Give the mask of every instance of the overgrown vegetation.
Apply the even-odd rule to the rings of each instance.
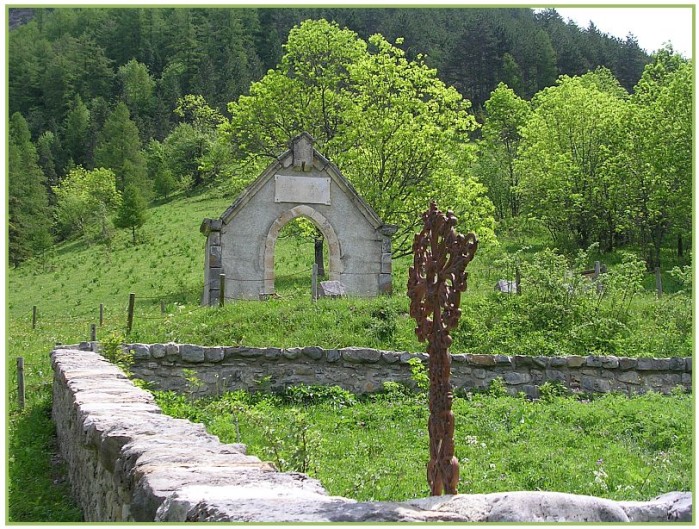
[[[688,356],[692,354],[691,251],[692,63],[666,48],[647,58],[632,39],[622,42],[566,24],[551,10],[436,10],[72,9],[36,9],[36,20],[11,32],[9,45],[8,232],[7,365],[24,356],[28,406],[20,411],[14,398],[15,373],[7,369],[9,429],[9,516],[12,521],[79,521],[79,513],[66,497],[64,483],[52,473],[52,429],[48,416],[51,373],[47,354],[55,344],[85,341],[104,303],[104,321],[97,334],[114,362],[128,369],[130,359],[118,342],[185,342],[212,345],[369,347],[420,352],[404,296],[409,259],[394,260],[394,297],[309,301],[315,232],[307,226],[290,226],[278,241],[275,258],[277,298],[264,302],[231,302],[222,308],[200,308],[204,239],[197,232],[203,218],[217,218],[258,171],[244,164],[259,155],[275,155],[291,135],[310,129],[386,220],[400,219],[405,243],[430,188],[460,214],[459,230],[477,229],[482,244],[472,265],[452,352],[552,355]],[[280,400],[232,395],[236,437],[242,437],[247,415],[269,411],[270,422],[257,435],[281,441],[259,448],[279,465],[321,472],[314,455],[326,438],[314,411],[324,407],[338,414],[337,432],[348,437],[381,423],[400,430],[400,441],[418,447],[425,427],[397,421],[402,414],[420,416],[423,402],[389,383],[378,411],[335,390],[295,389]],[[537,404],[497,395],[460,401],[465,409],[483,410],[482,422],[517,408],[524,416],[554,403],[572,418],[580,405],[552,390]],[[359,470],[351,483],[337,484],[352,497],[391,497],[404,453],[381,469]],[[529,474],[524,448],[517,468],[482,468],[483,454],[474,454],[471,472],[496,474],[502,487],[515,487],[509,476],[527,475],[532,488],[549,472]],[[664,445],[651,456],[635,445],[633,431],[627,431],[630,454],[655,463],[660,490],[681,486],[683,470],[662,472]],[[270,132],[276,121],[250,129],[250,108],[300,118]],[[659,424],[665,424],[659,396],[629,400]],[[600,464],[592,473],[614,492],[623,469]],[[373,447],[358,437],[353,445],[332,450],[374,455],[397,447]],[[521,274],[521,295],[492,292],[496,280],[514,278]],[[644,478],[625,476],[630,496],[652,494]],[[133,332],[124,337],[129,292],[137,294]],[[580,276],[599,259],[608,270],[594,283]],[[665,294],[656,299],[652,268],[660,263]],[[322,73],[308,68],[314,53],[332,58]],[[607,396],[579,409],[628,406]],[[313,95],[307,106],[294,109],[289,92]],[[463,444],[464,457],[482,443],[486,433],[464,433],[479,440]],[[196,373],[187,374],[191,390],[183,405],[194,405]],[[570,137],[558,137],[557,119],[570,123]],[[319,32],[327,36],[328,49],[311,48]],[[422,39],[440,30],[445,47]],[[568,469],[586,483],[590,467]],[[385,479],[383,490],[363,491],[364,485]],[[357,33],[325,21],[335,19],[357,27]],[[516,424],[492,423],[487,426],[514,432]],[[676,444],[683,448],[688,429],[685,422]],[[686,409],[689,397],[676,395],[679,408]],[[255,151],[255,137],[271,152]],[[32,306],[37,306],[36,329],[32,328]],[[591,434],[586,447],[600,448]],[[505,446],[517,440],[493,437]],[[687,461],[673,453],[667,461]]]
[[[46,410],[50,399],[51,372],[47,354],[56,342],[75,343],[88,339],[90,324],[99,322],[99,304],[104,303],[104,324],[96,334],[118,362],[129,367],[117,344],[122,340],[151,343],[173,341],[208,345],[295,346],[316,345],[326,347],[364,346],[390,350],[423,351],[414,334],[405,291],[409,258],[394,261],[394,296],[371,299],[310,300],[310,272],[314,259],[313,239],[290,235],[279,239],[276,252],[278,298],[263,302],[230,301],[224,308],[200,308],[204,238],[196,235],[202,218],[216,216],[230,204],[214,190],[209,194],[180,199],[149,209],[151,221],[142,227],[140,242],[134,246],[130,233],[118,232],[110,247],[89,245],[80,240],[59,246],[55,251],[8,272],[7,325],[10,458],[9,463],[9,515],[13,521],[76,521],[77,512],[71,504],[44,504],[31,490],[66,500],[64,484],[54,485],[50,474],[32,470],[31,464],[51,465],[51,427]],[[664,296],[656,300],[654,275],[642,273],[638,260],[618,253],[600,255],[595,248],[572,259],[546,249],[546,236],[533,230],[502,233],[498,248],[483,248],[469,268],[469,289],[462,298],[462,319],[452,351],[515,354],[603,354],[665,356],[691,356],[691,275],[688,262],[674,258],[672,270],[663,272]],[[24,356],[28,405],[23,412],[16,408],[14,358]],[[600,279],[605,288],[601,300],[595,284],[575,273],[602,258],[609,272]],[[522,295],[502,294],[492,291],[496,279],[514,279],[516,266],[522,271]],[[125,336],[129,292],[136,292],[134,327],[130,336]],[[294,404],[300,408],[315,400],[299,391]],[[37,329],[32,329],[32,305],[37,305]],[[391,394],[401,402],[402,388],[395,386]],[[561,327],[549,325],[548,318],[555,318]],[[600,332],[586,332],[585,322]],[[353,407],[338,396],[344,408]],[[242,430],[242,408],[237,415]],[[31,458],[20,457],[19,452],[32,454]],[[36,434],[21,434],[21,427]],[[161,299],[167,312],[161,315]],[[372,476],[363,475],[356,484]]]
[[[542,398],[538,402],[507,395],[496,379],[488,393],[458,395],[454,400],[456,454],[460,462],[460,493],[483,493],[513,490],[547,490],[599,496],[619,500],[646,500],[670,490],[690,490],[692,482],[691,396],[679,391],[670,397],[651,393],[635,397],[608,395],[587,399],[568,395],[559,387],[549,383],[541,387]],[[359,399],[337,387],[296,386],[279,395],[238,391],[193,403],[184,396],[169,392],[156,392],[157,403],[170,415],[203,423],[224,442],[244,442],[249,453],[272,462],[282,471],[303,471],[320,480],[330,494],[350,497],[363,501],[392,501],[429,496],[429,490],[424,480],[428,441],[426,425],[428,412],[425,392],[412,393],[400,384],[386,383],[385,392]]]

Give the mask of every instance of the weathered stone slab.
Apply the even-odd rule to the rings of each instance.
[[[309,347],[304,347],[302,351],[303,355],[313,360],[321,360],[325,356],[325,352],[322,348],[314,346],[307,346]]]
[[[204,350],[205,361],[214,363],[219,362],[224,359],[224,353],[222,347],[206,347]]]
[[[336,362],[342,358],[342,354],[338,350],[334,349],[330,350],[326,350],[326,358],[327,362],[331,363]]]
[[[532,377],[527,373],[511,372],[507,372],[509,373],[505,373],[504,378],[505,382],[510,385],[515,385],[524,384],[530,382]]]
[[[536,357],[532,357],[532,363],[540,367],[545,368],[549,366],[550,362],[550,357],[540,356],[534,356]]]
[[[665,358],[661,359],[645,358],[638,358],[637,363],[638,361],[637,368],[639,370],[644,370],[655,371],[668,370],[670,366],[670,359]]]
[[[488,355],[470,354],[466,354],[467,362],[472,365],[485,366],[492,366],[496,365],[496,362],[494,356]]]
[[[155,359],[159,359],[165,357],[167,353],[167,349],[165,344],[154,344],[150,346],[151,356]]]
[[[559,522],[628,522],[629,518],[621,507],[615,501],[587,496],[579,496],[554,492],[506,492],[487,495],[489,504],[491,508],[487,517],[487,522],[529,522],[536,523]]]
[[[494,358],[495,364],[499,366],[507,366],[512,365],[512,360],[509,356],[501,354],[498,354],[494,356]]]
[[[359,348],[344,348],[340,350],[344,360],[354,363],[377,363],[381,358],[381,352],[376,350]]]
[[[136,344],[131,344],[128,348],[130,352],[132,352],[134,360],[145,360],[150,358],[150,349],[148,345],[138,343]]]
[[[503,279],[498,280],[494,287],[494,291],[502,293],[516,293],[516,281],[510,281]]]
[[[237,354],[242,357],[261,357],[265,355],[267,349],[259,348],[255,348],[249,347],[247,348],[239,348]]]
[[[515,355],[513,358],[513,363],[515,367],[528,367],[533,365],[533,361],[531,356],[523,355]]]
[[[617,357],[609,356],[589,356],[586,360],[586,365],[589,367],[599,367],[607,369],[616,369],[619,365],[619,360]]]
[[[622,370],[626,370],[635,369],[637,366],[637,359],[633,358],[619,358],[619,368]]]
[[[620,381],[625,383],[632,384],[636,385],[641,383],[640,377],[636,371],[626,371],[619,374],[616,378]]]
[[[205,361],[205,357],[204,348],[200,346],[189,344],[183,344],[179,346],[179,350],[182,360],[186,362],[196,363],[200,363]]]
[[[346,287],[339,281],[333,280],[329,281],[321,281],[319,287],[319,297],[324,297],[335,298],[346,297],[347,293]]]
[[[382,351],[382,360],[386,363],[390,364],[394,364],[400,362],[401,354],[402,353],[387,351]]]
[[[587,360],[587,358],[586,357],[578,356],[571,356],[567,357],[567,366],[573,368],[580,367],[586,364]]]
[[[284,358],[292,360],[298,359],[300,356],[302,351],[301,348],[295,347],[291,348],[283,349],[281,353]]]
[[[179,348],[178,344],[171,342],[169,342],[165,347],[167,357],[172,357],[179,356]]]

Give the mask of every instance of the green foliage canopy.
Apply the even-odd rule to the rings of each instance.
[[[409,62],[402,50],[379,35],[372,36],[367,44],[353,32],[323,20],[305,22],[291,30],[280,65],[251,87],[250,94],[229,105],[231,122],[220,126],[224,137],[232,146],[233,152],[259,172],[265,160],[279,155],[290,138],[306,130],[316,138],[318,150],[335,162],[362,195],[385,221],[400,226],[394,239],[396,255],[407,252],[421,213],[432,199],[466,218],[462,230],[475,230],[481,238],[493,238],[492,205],[485,195],[485,189],[468,175],[466,169],[471,157],[466,135],[477,127],[476,122],[468,112],[469,104],[452,88],[447,87],[437,78],[436,71],[427,67],[421,57]]]
[[[117,209],[122,201],[116,186],[116,178],[113,172],[108,169],[100,168],[89,171],[79,166],[72,170],[58,186],[53,188],[57,200],[56,215],[57,224],[64,236],[74,235],[84,235],[97,240],[107,240],[110,235],[110,228],[109,215]]]

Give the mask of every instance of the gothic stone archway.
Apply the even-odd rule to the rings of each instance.
[[[319,228],[328,244],[330,279],[341,281],[350,295],[373,296],[391,291],[391,237],[396,230],[394,226],[384,224],[374,211],[358,194],[337,168],[312,147],[313,140],[306,132],[292,139],[289,149],[263,172],[218,219],[205,219],[200,229],[207,237],[205,261],[205,285],[202,300],[203,305],[215,305],[219,300],[219,274],[226,275],[226,299],[263,299],[274,293],[274,251],[279,230],[291,220],[300,216],[306,217]]]

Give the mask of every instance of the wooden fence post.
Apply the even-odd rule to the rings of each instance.
[[[659,298],[661,297],[663,293],[662,280],[661,274],[660,267],[656,267],[655,269],[656,289],[657,293],[657,297]]]
[[[95,342],[96,340],[96,324],[91,324],[90,327],[90,340],[91,342]]]
[[[219,307],[224,307],[225,303],[225,291],[226,275],[224,274],[220,274],[219,277]]]
[[[318,267],[317,263],[313,263],[312,274],[312,283],[311,287],[312,291],[312,302],[316,302],[318,297],[317,292],[318,271]]]
[[[521,295],[521,275],[519,267],[517,267],[515,271],[515,281],[516,293],[517,295]]]
[[[103,326],[104,314],[104,304],[102,303],[100,303],[99,310],[99,324],[101,328]]]
[[[162,300],[160,301],[161,315],[164,315],[166,312],[166,306],[164,300]]]
[[[32,309],[32,329],[35,329],[36,327],[37,315],[37,307],[35,304]]]
[[[18,395],[18,401],[20,409],[24,409],[25,405],[25,395],[24,372],[24,361],[23,357],[17,357],[17,373]]]
[[[129,301],[127,319],[127,334],[131,334],[130,333],[132,329],[134,312],[135,300],[135,293],[130,293],[129,297]]]

